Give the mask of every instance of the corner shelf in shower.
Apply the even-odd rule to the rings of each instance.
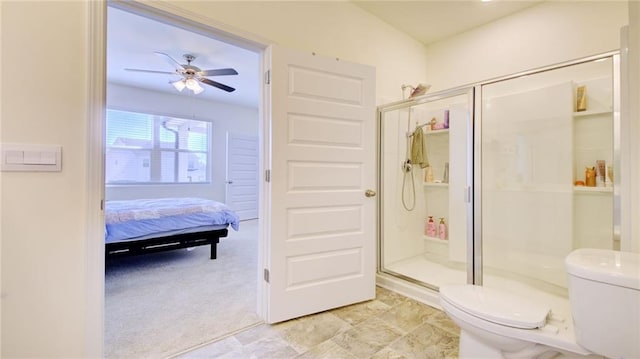
[[[426,240],[437,243],[444,244],[448,244],[449,242],[449,241],[445,239],[446,240],[441,239],[437,237],[433,237],[425,235],[423,235],[423,238]]]
[[[582,194],[582,193],[589,194],[608,194],[613,193],[613,188],[611,187],[594,187],[578,186],[574,186],[574,192]]]
[[[610,109],[605,109],[601,110],[591,110],[576,112],[573,113],[573,117],[576,118],[582,118],[592,116],[607,114],[612,114],[612,110]]]
[[[424,187],[444,188],[448,188],[449,184],[447,183],[443,183],[427,182],[423,182]]]

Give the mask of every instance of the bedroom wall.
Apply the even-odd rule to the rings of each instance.
[[[207,184],[133,185],[114,185],[106,186],[105,199],[114,200],[145,198],[180,197],[199,197],[213,199],[221,202],[225,202],[226,158],[226,132],[258,136],[258,109],[216,102],[200,100],[188,97],[152,91],[115,84],[107,84],[107,104],[108,108],[170,116],[208,121],[212,122],[212,136],[211,183]]]
[[[427,46],[427,73],[433,90],[445,89],[499,77],[541,67],[615,50],[620,48],[620,28],[629,23],[627,1],[546,1],[535,6],[464,33]]]
[[[89,82],[87,72],[92,60],[89,56],[90,4],[96,3],[85,1],[1,1],[0,41],[1,51],[1,127],[0,140],[4,143],[34,143],[62,145],[63,157],[62,171],[49,173],[2,172],[0,197],[1,273],[1,357],[77,358],[102,356],[101,337],[101,304],[95,301],[103,293],[94,293],[103,274],[92,262],[99,260],[89,254],[87,247],[100,238],[89,238],[88,213],[94,210],[96,203],[89,204],[87,200],[99,190],[90,186],[91,168],[87,155],[95,145],[88,142],[88,107]],[[377,66],[378,96],[401,98],[400,86],[403,82],[414,83],[424,79],[424,49],[420,44],[349,4],[328,4],[326,10],[317,4],[305,6],[291,4],[281,13],[278,6],[246,5],[231,2],[218,6],[208,2],[180,3],[197,14],[221,21],[230,20],[230,25],[271,39],[286,46]]]

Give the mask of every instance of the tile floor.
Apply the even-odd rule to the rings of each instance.
[[[342,308],[316,314],[273,325],[262,324],[180,355],[179,359],[208,358],[257,358],[261,359],[312,358],[408,358],[457,358],[459,339],[459,328],[441,311],[383,288],[377,287],[376,299]]]

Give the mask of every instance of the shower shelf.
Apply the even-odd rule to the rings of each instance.
[[[591,110],[578,112],[574,112],[573,115],[574,118],[578,118],[606,114],[612,114],[612,110],[610,109],[604,109],[602,110]]]
[[[440,130],[428,130],[423,133],[426,135],[434,135],[443,134],[447,134],[449,133],[449,129],[442,129]]]
[[[423,185],[426,187],[433,187],[448,188],[449,184],[447,183],[437,183],[427,182],[423,182]]]
[[[574,186],[574,192],[580,193],[599,194],[608,194],[613,192],[613,188],[611,187],[592,187],[578,186]]]
[[[444,244],[448,244],[449,241],[448,240],[444,240],[437,237],[434,237],[423,235],[423,238],[426,240],[433,242]]]

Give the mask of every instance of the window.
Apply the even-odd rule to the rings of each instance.
[[[209,122],[114,110],[107,110],[106,129],[106,184],[182,183],[192,182],[201,183],[209,181],[208,167],[209,152],[210,126]]]

